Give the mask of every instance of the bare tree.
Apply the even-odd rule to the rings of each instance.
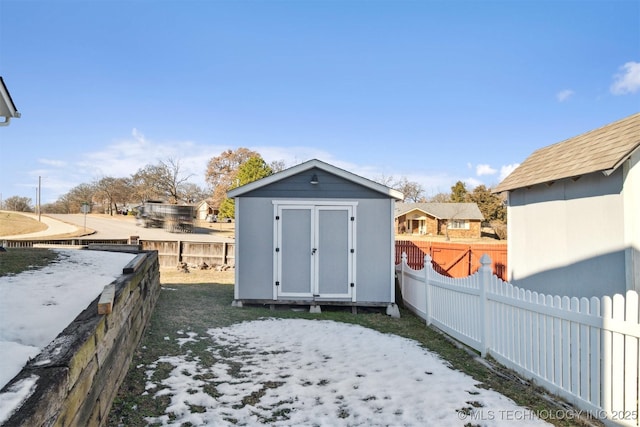
[[[88,203],[89,205],[93,205],[93,197],[96,192],[96,189],[94,185],[84,183],[78,185],[67,192],[63,197],[68,213],[78,213],[81,211],[81,207],[84,203]]]
[[[270,167],[273,173],[276,173],[286,169],[286,165],[284,160],[276,160],[269,163],[269,167]]]
[[[438,193],[428,199],[429,202],[436,203],[447,203],[451,202],[451,194],[449,193]]]
[[[32,212],[33,209],[31,205],[31,199],[27,197],[13,196],[6,199],[3,204],[5,209],[12,211],[23,212]]]
[[[103,177],[94,184],[96,190],[95,197],[100,198],[103,204],[107,205],[107,212],[111,215],[118,210],[118,204],[122,205],[126,204],[131,196],[132,188],[130,178],[125,178]]]
[[[211,159],[208,164],[206,172],[206,180],[213,190],[213,204],[219,206],[226,197],[226,193],[236,182],[236,176],[240,166],[254,156],[259,156],[259,154],[246,148],[241,147],[233,151],[229,149],[218,156]]]
[[[182,170],[180,160],[170,158],[165,161],[161,161],[155,165],[147,165],[132,176],[136,197],[141,201],[160,199],[166,200],[170,203],[177,203],[184,198],[183,196],[184,188],[188,180],[194,174],[185,174]]]
[[[192,183],[184,183],[181,187],[181,200],[187,203],[195,203],[199,201],[205,200],[210,194],[204,189],[196,184]]]
[[[424,188],[419,183],[415,182],[408,181],[406,177],[403,177],[401,181],[398,182],[394,188],[404,194],[406,202],[415,202],[413,203],[421,202],[425,201],[424,195]]]
[[[408,180],[405,176],[397,180],[392,176],[381,175],[379,178],[374,179],[376,182],[401,192],[405,197],[405,201],[414,203],[423,202],[426,200],[424,196],[424,189],[421,184]]]

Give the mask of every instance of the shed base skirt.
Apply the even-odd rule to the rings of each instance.
[[[246,305],[256,305],[269,306],[272,310],[278,307],[282,308],[308,306],[311,313],[321,313],[321,307],[335,307],[342,308],[351,307],[353,313],[357,314],[357,307],[366,308],[386,309],[386,314],[395,318],[399,318],[400,314],[398,306],[394,303],[382,302],[360,302],[346,301],[324,300],[281,300],[259,299],[239,299],[233,301],[231,306],[240,308]]]

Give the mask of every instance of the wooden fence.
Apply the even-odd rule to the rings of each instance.
[[[224,242],[202,242],[180,241],[140,240],[143,250],[158,250],[160,268],[170,267],[175,268],[179,262],[184,262],[191,265],[199,265],[204,262],[210,266],[227,264],[228,265],[235,265],[235,244]]]
[[[444,276],[455,277],[466,277],[476,272],[480,267],[480,259],[483,254],[489,255],[493,261],[492,266],[493,273],[503,280],[507,280],[507,244],[465,244],[445,242],[438,242],[403,240],[398,240],[395,244],[395,265],[400,264],[402,254],[407,253],[407,264],[413,269],[417,270],[422,269],[425,255],[429,255],[434,269]]]
[[[76,239],[38,240],[14,240],[6,241],[6,248],[26,248],[35,245],[65,246],[108,245],[125,245],[133,243],[141,245],[142,250],[151,250],[158,251],[160,268],[175,268],[180,261],[192,265],[199,265],[203,262],[211,266],[218,265],[235,265],[235,243],[219,242],[168,241],[164,240],[138,240],[134,242],[129,239],[96,239],[74,238]]]
[[[594,418],[609,424],[639,427],[640,369],[640,332],[639,293],[632,291],[611,297],[581,299],[540,294],[515,287],[492,274],[491,261],[488,256],[482,256],[480,270],[467,278],[454,278],[443,276],[433,269],[429,254],[424,257],[425,268],[414,270],[407,263],[407,257],[403,254],[400,263],[396,267],[405,304],[426,321],[427,325],[433,325],[462,342],[481,352],[483,357],[489,355],[501,363],[567,400]]]

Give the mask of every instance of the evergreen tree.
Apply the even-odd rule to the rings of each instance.
[[[465,184],[461,181],[457,181],[455,185],[451,187],[452,192],[451,195],[451,201],[455,203],[463,203],[468,201],[468,192]]]
[[[273,171],[269,165],[263,160],[261,156],[256,154],[240,165],[235,176],[236,179],[229,189],[232,189],[258,180],[273,174]],[[235,204],[233,200],[225,198],[220,205],[218,216],[221,218],[231,218],[235,217]]]

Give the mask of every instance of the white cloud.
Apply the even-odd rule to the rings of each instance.
[[[620,72],[614,75],[614,81],[610,88],[611,94],[618,95],[631,94],[640,90],[640,63],[631,61],[626,63],[620,67]]]
[[[566,89],[561,91],[556,94],[556,98],[559,102],[563,102],[567,100],[574,95],[575,91],[568,89]]]
[[[147,139],[138,129],[133,129],[131,138],[120,140],[112,143],[102,150],[84,154],[76,166],[92,176],[89,180],[85,178],[85,182],[104,176],[124,177],[129,176],[148,164],[156,164],[170,158],[180,161],[182,171],[188,175],[193,175],[190,181],[202,186],[206,184],[204,179],[207,163],[211,158],[220,154],[225,148],[200,144],[189,141],[173,141],[157,142]]]
[[[146,141],[144,136],[145,135],[140,132],[139,132],[137,128],[133,128],[132,131],[132,135],[135,140],[141,143],[143,143]]]
[[[467,191],[471,192],[475,188],[480,185],[484,185],[484,183],[474,177],[470,177],[463,180],[465,184]]]
[[[476,172],[477,176],[489,175],[493,175],[498,171],[490,166],[491,165],[485,164],[478,164],[476,167]]]
[[[51,159],[45,159],[42,158],[38,159],[38,162],[45,165],[57,167],[64,167],[68,164],[67,163],[66,161]]]
[[[35,184],[39,175],[43,176],[43,202],[53,202],[72,188],[83,183],[90,183],[105,176],[120,177],[127,177],[146,165],[153,164],[172,158],[180,161],[182,170],[185,174],[190,175],[189,181],[206,188],[205,174],[208,161],[228,149],[235,149],[239,146],[208,145],[190,141],[155,141],[146,137],[137,129],[133,129],[130,136],[113,141],[100,150],[82,153],[78,153],[78,159],[71,159],[66,163],[46,159],[41,162],[50,167],[30,171],[29,175],[35,178]],[[327,151],[312,147],[300,146],[292,147],[243,145],[249,149],[260,153],[267,163],[274,161],[284,161],[286,167],[290,167],[312,159],[318,159],[358,175],[375,181],[385,176],[397,179],[406,178],[423,186],[425,198],[441,193],[449,193],[456,180],[464,181],[471,189],[480,184],[477,179],[455,176],[442,171],[422,170],[390,169],[384,166],[361,164],[339,159]],[[486,173],[492,170],[489,165],[478,165]],[[473,165],[469,162],[468,167],[473,170]]]
[[[500,169],[500,173],[499,178],[501,182],[503,180],[520,165],[519,163],[513,163],[515,164],[503,165]]]

